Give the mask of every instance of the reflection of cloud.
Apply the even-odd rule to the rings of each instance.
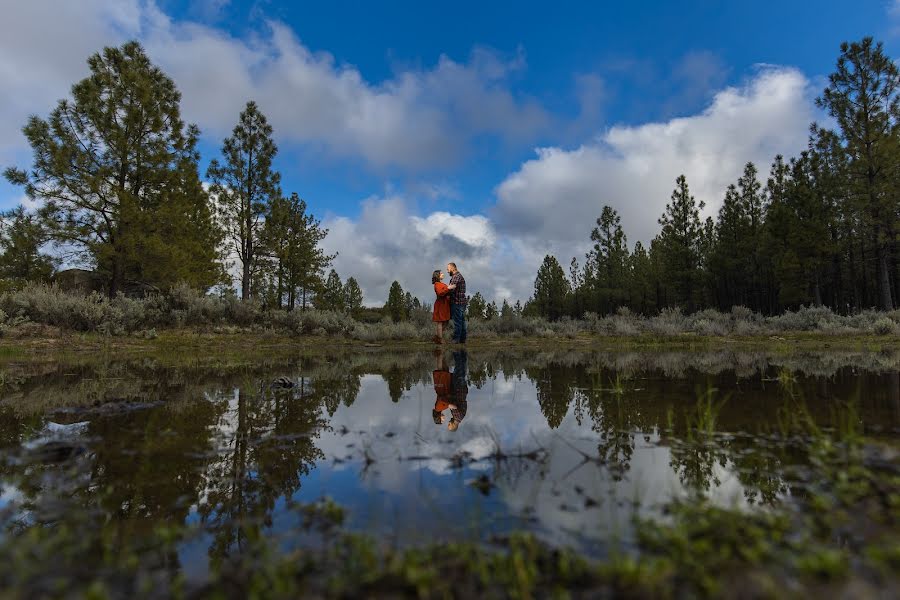
[[[474,460],[481,460],[491,455],[497,449],[492,439],[483,436],[468,439],[458,447],[460,451],[468,454]]]
[[[536,389],[532,379],[506,380],[501,372],[481,389],[470,386],[468,413],[457,433],[432,423],[433,389],[430,384],[418,384],[396,405],[389,400],[385,383],[380,376],[365,376],[356,402],[350,407],[341,406],[331,421],[332,432],[349,429],[351,434],[324,433],[318,442],[327,457],[323,467],[328,468],[330,456],[345,457],[349,452],[355,455],[354,463],[358,469],[364,445],[376,459],[356,488],[344,489],[336,501],[349,503],[350,511],[370,511],[370,507],[353,509],[359,503],[369,504],[374,493],[384,519],[413,510],[406,517],[412,522],[426,517],[437,493],[441,502],[458,507],[461,513],[453,518],[465,521],[479,494],[468,485],[476,472],[485,473],[496,485],[488,497],[492,508],[477,518],[509,522],[528,513],[538,521],[528,526],[551,541],[579,546],[589,540],[601,544],[614,533],[627,540],[633,500],[639,503],[638,511],[645,516],[657,514],[662,502],[685,492],[671,464],[670,448],[656,445],[656,435],[646,442],[637,434],[627,477],[616,482],[605,467],[592,463],[581,464],[583,455],[571,449],[572,444],[587,456],[596,455],[599,436],[591,430],[590,418],[579,427],[571,411],[556,430],[549,430],[536,398]],[[716,465],[715,473],[722,483],[708,492],[712,501],[727,505],[741,504],[742,486],[729,469]],[[546,464],[514,457],[494,463],[495,437],[506,454],[543,447],[550,453]],[[461,470],[452,465],[451,457],[466,451],[474,461]],[[586,508],[587,497],[599,505]],[[441,483],[426,483],[436,477]]]

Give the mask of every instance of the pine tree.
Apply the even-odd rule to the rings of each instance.
[[[480,292],[476,292],[469,300],[467,307],[467,315],[469,319],[478,320],[484,319],[487,308],[487,302]]]
[[[637,241],[629,260],[630,264],[630,273],[629,304],[632,309],[640,314],[648,314],[655,309],[655,290],[649,253],[644,248],[640,241]]]
[[[551,255],[546,255],[538,272],[535,282],[534,305],[538,314],[552,320],[556,320],[565,314],[570,288],[564,272],[557,259]]]
[[[513,314],[516,316],[521,317],[523,314],[523,307],[520,301],[518,299],[513,307]]]
[[[404,301],[403,299],[404,309],[404,318],[408,319],[412,316],[413,312],[418,304],[418,299],[413,297],[409,291],[406,291],[404,295]]]
[[[594,309],[603,314],[611,313],[627,300],[627,265],[628,257],[627,240],[620,223],[620,218],[617,212],[609,206],[604,206],[591,234],[591,239],[594,243],[593,249],[587,256],[588,261],[592,263],[593,281],[592,281]]]
[[[729,185],[722,205],[719,210],[715,233],[716,239],[715,250],[710,261],[710,270],[715,283],[714,288],[718,299],[719,308],[724,309],[734,305],[747,305],[748,297],[748,263],[745,252],[750,220],[746,212],[746,208],[735,185]]]
[[[703,229],[698,212],[705,206],[701,200],[698,204],[690,193],[685,176],[681,174],[676,181],[676,187],[672,194],[671,199],[659,221],[662,228],[659,238],[660,248],[665,269],[665,277],[667,286],[672,292],[674,304],[685,305],[689,312],[694,311],[701,281],[700,265],[701,259],[701,239]]]
[[[495,319],[499,317],[499,312],[495,301],[492,301],[486,305],[485,312],[484,311],[485,320],[489,321]]]
[[[588,293],[586,282],[586,271],[579,264],[576,257],[573,257],[570,263],[569,272],[569,278],[571,290],[571,302],[567,313],[576,318],[583,316],[585,309]]]
[[[28,282],[48,282],[59,262],[58,258],[40,252],[47,239],[47,234],[39,220],[35,215],[27,212],[24,207],[20,206],[12,210],[0,214],[0,290],[4,290],[17,288]]]
[[[891,311],[894,305],[891,283],[891,253],[895,246],[897,211],[897,189],[900,182],[900,153],[897,142],[900,123],[900,70],[892,59],[885,54],[881,43],[875,43],[870,36],[859,42],[842,44],[835,72],[829,76],[829,84],[816,102],[836,120],[848,154],[853,185],[852,193],[858,197],[872,228],[872,243],[874,247],[877,295],[879,307]]]
[[[759,311],[763,309],[765,293],[763,289],[764,283],[764,266],[761,259],[766,205],[761,183],[758,179],[758,172],[753,162],[747,162],[742,177],[738,178],[737,191],[740,199],[741,211],[746,219],[745,226],[745,233],[740,243],[740,251],[743,257],[744,264],[741,269],[746,278],[747,295],[748,305],[754,310]]]
[[[285,294],[289,309],[293,309],[299,296],[301,307],[305,309],[310,298],[320,290],[324,272],[336,256],[326,254],[319,244],[328,235],[328,230],[321,227],[320,221],[307,211],[307,203],[293,192],[290,198],[276,198],[271,204],[260,235],[259,253],[267,259],[260,260],[258,270],[263,279],[271,279],[268,287],[275,288],[277,297],[277,305],[281,306]]]
[[[345,311],[345,302],[344,285],[335,269],[331,269],[325,281],[321,292],[316,299],[317,302],[316,307],[322,310],[329,310],[339,312]]]
[[[509,303],[507,299],[504,299],[501,306],[500,311],[500,317],[503,319],[508,319],[514,316],[514,309]]]
[[[362,308],[363,300],[363,293],[356,279],[351,276],[347,280],[344,286],[343,296],[345,309],[351,315],[356,316]]]
[[[768,312],[773,313],[777,312],[781,307],[779,299],[781,295],[780,288],[780,280],[777,274],[779,260],[786,250],[786,246],[789,241],[783,228],[784,223],[782,215],[790,184],[790,170],[781,154],[775,156],[765,190],[767,201],[767,216],[764,228],[764,239],[763,248],[766,262],[771,265],[772,273],[768,288],[768,296],[767,300]]]
[[[223,164],[216,159],[210,163],[207,174],[213,181],[211,189],[218,203],[219,215],[224,226],[230,251],[235,255],[241,264],[241,298],[247,301],[252,295],[251,283],[260,265],[262,221],[274,200],[280,196],[279,184],[280,174],[272,170],[272,161],[278,150],[272,138],[272,129],[254,101],[249,101],[240,115],[231,137],[225,139],[222,150]]]
[[[398,281],[394,281],[391,285],[385,309],[386,314],[396,323],[404,320],[406,313],[406,308],[404,298],[404,292]]]
[[[122,290],[126,279],[143,279],[149,283],[167,285],[176,278],[205,289],[222,278],[215,246],[219,238],[197,172],[197,127],[184,125],[180,115],[180,95],[173,81],[151,62],[137,42],[129,42],[118,48],[108,47],[88,59],[90,75],[72,87],[72,100],[61,100],[46,120],[32,116],[23,130],[35,154],[31,171],[8,168],[4,174],[11,183],[24,186],[29,198],[44,201],[38,215],[52,240],[75,249],[109,279],[109,294],[113,296]]]
[[[848,204],[848,189],[847,157],[846,152],[834,132],[822,129],[814,124],[811,128],[809,148],[813,166],[814,187],[820,212],[816,216],[823,221],[827,239],[821,240],[824,259],[827,265],[822,268],[822,278],[825,283],[826,290],[822,292],[823,300],[836,310],[847,311],[847,300],[854,294],[844,291],[844,282],[847,278],[844,273],[848,246],[848,225],[853,222],[852,206]]]

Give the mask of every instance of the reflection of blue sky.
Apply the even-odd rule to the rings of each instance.
[[[292,500],[307,503],[328,496],[347,509],[347,527],[366,532],[391,545],[459,539],[486,539],[492,534],[526,529],[552,542],[575,546],[601,555],[613,539],[629,545],[631,516],[657,514],[662,503],[686,492],[671,464],[672,450],[653,432],[628,432],[635,447],[623,479],[616,480],[609,468],[582,457],[597,457],[601,435],[592,430],[591,416],[584,414],[579,425],[572,407],[556,429],[550,429],[539,405],[535,383],[527,377],[498,374],[479,388],[469,385],[467,414],[457,432],[431,421],[435,395],[431,382],[415,384],[394,404],[382,375],[361,375],[359,393],[351,406],[340,405],[314,440],[324,456],[290,495]],[[221,403],[223,409],[211,429],[217,451],[199,466],[207,471],[186,519],[188,525],[204,526],[199,511],[209,502],[209,486],[217,483],[216,475],[230,460],[238,430],[238,391],[230,389],[207,394],[204,401]],[[730,466],[713,466],[717,481],[707,493],[715,503],[744,505],[743,490]],[[206,533],[181,544],[179,555],[188,577],[201,577],[206,568],[211,537]],[[268,534],[289,537],[294,545],[307,538],[298,532],[298,516],[283,497],[277,500]],[[641,404],[666,401],[646,391],[630,390],[620,400],[630,410],[640,410]],[[63,428],[48,426],[41,435],[81,438],[84,428],[77,424]],[[517,458],[494,460],[497,444],[508,456],[540,449],[546,452],[546,461]],[[0,508],[22,503],[22,496],[13,485],[5,485],[0,493]],[[666,395],[691,397],[693,383],[667,380]],[[480,476],[487,476],[493,485],[486,496],[470,484]],[[451,459],[463,451],[469,456],[461,469]],[[248,465],[247,477],[256,477],[256,465]],[[266,437],[264,427],[255,433]],[[373,458],[367,467],[365,456]]]
[[[550,430],[537,402],[535,384],[527,379],[506,379],[500,374],[480,388],[469,386],[467,416],[456,433],[433,423],[431,413],[435,397],[432,385],[417,384],[396,403],[391,402],[386,382],[379,376],[363,376],[357,401],[350,407],[341,406],[330,421],[330,431],[323,432],[317,443],[327,458],[305,479],[295,498],[310,501],[328,495],[349,509],[348,526],[406,540],[454,538],[447,523],[468,524],[483,532],[528,528],[558,543],[581,545],[615,537],[627,539],[635,500],[640,514],[655,512],[663,502],[685,492],[671,465],[669,448],[658,445],[654,434],[647,443],[642,435],[635,436],[630,469],[622,481],[615,481],[606,468],[592,462],[582,463],[582,454],[595,457],[599,438],[587,416],[578,424],[571,411],[556,430]],[[723,504],[742,503],[742,489],[735,476],[717,464],[715,468],[721,484],[711,488],[709,496]],[[496,440],[505,453],[512,454],[544,448],[549,456],[544,464],[522,458],[493,462]],[[483,471],[496,485],[486,498],[468,484]],[[463,469],[452,468],[451,458],[460,451],[468,451],[476,461]],[[364,451],[375,460],[365,469]],[[597,505],[586,508],[587,497]]]

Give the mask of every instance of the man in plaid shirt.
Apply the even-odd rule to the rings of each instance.
[[[448,425],[448,430],[453,431],[457,430],[461,422],[465,418],[467,411],[467,397],[468,393],[467,376],[467,354],[465,350],[453,351],[454,366],[454,370],[451,376],[451,383],[450,388],[451,402],[449,406],[451,409],[451,419]]]
[[[462,344],[466,343],[467,331],[465,313],[467,301],[466,290],[466,283],[464,278],[457,268],[456,264],[451,262],[447,266],[447,270],[451,275],[450,282],[448,287],[451,291],[450,297],[451,307],[451,315],[454,325],[454,333],[451,343],[458,343]]]

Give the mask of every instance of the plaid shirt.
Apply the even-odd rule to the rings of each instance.
[[[455,285],[456,287],[450,292],[451,304],[463,305],[467,305],[466,288],[466,283],[464,278],[458,270],[450,279],[450,285]]]
[[[451,419],[457,423],[459,423],[464,419],[467,412],[467,400],[463,400],[454,405],[458,408],[451,409]]]
[[[465,369],[460,369],[458,364],[452,376],[450,390],[451,403],[458,408],[451,409],[451,415],[452,419],[459,423],[465,418],[467,411],[467,404],[468,387],[466,377]]]

